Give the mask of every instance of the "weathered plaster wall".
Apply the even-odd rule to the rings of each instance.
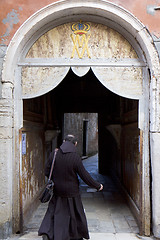
[[[29,207],[30,205],[37,196],[37,194],[42,188],[44,184],[44,157],[45,153],[44,144],[44,134],[43,125],[41,126],[37,126],[37,124],[31,123],[25,123],[23,128],[22,130],[22,134],[26,133],[26,154],[22,154],[22,162],[21,177],[22,185],[21,185],[23,213],[25,214],[28,209],[29,212]]]
[[[104,25],[88,22],[90,25],[90,27],[86,34],[87,44],[90,58],[107,58],[105,59],[111,58],[115,59],[128,58],[138,58],[138,57],[134,49],[128,41],[120,34],[116,31]],[[75,22],[71,22],[54,28],[43,35],[36,41],[27,53],[26,58],[62,58],[60,59],[66,58],[70,59],[71,58],[78,58],[78,55],[76,49],[74,55],[72,55],[74,45],[72,40],[76,38],[73,30],[71,28]],[[87,51],[85,51],[82,58],[89,58]],[[85,40],[82,40],[83,34],[79,41],[84,44]],[[82,44],[82,50],[84,45]],[[79,40],[74,40],[77,42]]]
[[[23,101],[23,127],[20,132],[22,132],[20,136],[21,140],[20,142],[22,146],[21,149],[22,160],[20,160],[20,173],[19,171],[20,179],[20,208],[22,219],[20,220],[26,222],[32,213],[39,203],[39,195],[44,185],[45,180],[44,169],[45,162],[47,159],[50,153],[57,145],[57,139],[58,131],[52,129],[55,128],[53,117],[54,105],[51,99],[50,94],[44,96]]]
[[[37,11],[43,7],[57,1],[49,0],[41,0],[37,1],[27,0],[26,1],[22,0],[17,0],[16,2],[13,0],[7,1],[9,0],[2,0],[0,4],[1,5],[0,12],[0,44],[4,44],[8,45],[11,39],[16,31],[23,23],[26,20],[33,14]],[[158,6],[159,6],[159,1],[155,0],[145,0],[141,1],[137,0],[134,1],[130,0],[110,0],[110,2],[112,2],[126,9],[132,13],[148,28],[150,32],[156,36],[156,38],[160,38],[160,31],[158,23],[160,22],[160,16],[159,12],[160,10],[155,10],[154,8]],[[88,4],[89,6],[89,2],[88,0]]]
[[[34,2],[30,0],[25,1],[25,0],[12,1],[2,0],[0,4],[1,8],[0,13],[1,33],[0,35],[1,41],[0,43],[8,45],[15,32],[23,23],[28,18],[38,10],[47,5],[53,2],[52,0],[47,0],[39,2],[35,1]]]

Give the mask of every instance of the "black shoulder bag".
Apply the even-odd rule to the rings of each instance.
[[[48,180],[48,181],[42,194],[39,199],[42,203],[45,203],[49,201],[53,195],[53,193],[54,183],[51,179],[52,174],[55,161],[56,154],[58,150],[59,149],[56,149],[54,155],[51,168],[50,173]]]

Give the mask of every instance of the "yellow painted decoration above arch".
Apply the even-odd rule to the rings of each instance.
[[[84,58],[88,58],[88,52],[89,52],[91,59],[95,59],[100,58],[107,59],[138,58],[137,54],[129,42],[120,34],[116,31],[104,25],[90,22],[90,29],[86,35],[87,40],[87,34],[91,35],[88,39],[87,46],[88,51],[84,51],[83,56],[81,53],[83,46],[79,49],[80,53],[79,56],[76,50],[74,53],[74,56],[72,56],[74,45],[71,36],[73,36],[73,32],[71,27],[74,22],[61,25],[50,30],[40,37],[33,45],[28,52],[25,58],[60,58],[71,59],[71,57],[78,59],[80,55]],[[79,36],[80,38],[83,36]]]

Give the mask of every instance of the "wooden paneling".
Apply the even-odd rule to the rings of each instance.
[[[140,132],[137,126],[137,123],[131,123],[133,124],[128,124],[122,127],[122,143],[121,147],[122,151],[122,170],[123,174],[122,179],[123,184],[128,193],[136,204],[139,209],[140,209],[140,170],[141,172],[140,163]]]

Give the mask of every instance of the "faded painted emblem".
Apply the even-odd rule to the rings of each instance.
[[[74,33],[75,34],[71,34],[71,36],[73,43],[74,44],[72,53],[71,58],[73,58],[76,50],[77,53],[79,58],[82,58],[85,52],[86,51],[89,58],[91,58],[88,47],[88,43],[90,36],[90,34],[87,34],[90,29],[90,24],[88,23],[83,23],[81,20],[80,22],[72,24],[71,28]]]

